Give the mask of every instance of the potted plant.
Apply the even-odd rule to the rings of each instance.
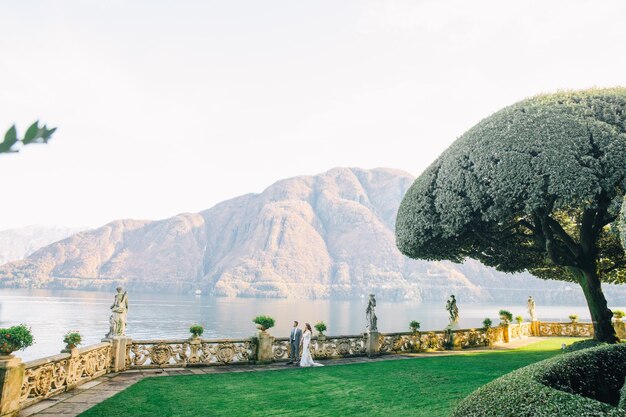
[[[513,319],[513,316],[511,312],[503,309],[499,311],[499,315],[502,323],[500,324],[504,325],[508,325]]]
[[[492,320],[489,318],[485,318],[483,321],[483,329],[485,330],[489,330],[492,326]]]
[[[193,324],[195,325],[190,326],[189,331],[192,335],[192,338],[198,338],[202,336],[204,330],[203,326],[198,324]]]
[[[420,329],[420,325],[421,326],[419,322],[415,320],[412,320],[409,324],[409,329],[410,329],[412,333],[417,333],[418,329]]]
[[[252,320],[257,326],[258,329],[263,332],[268,329],[273,327],[275,325],[275,321],[272,317],[264,315],[259,315]]]
[[[326,325],[322,320],[314,325],[314,327],[319,333],[318,338],[325,338],[324,332],[328,329]]]
[[[82,340],[82,338],[81,334],[77,331],[68,331],[64,336],[63,342],[66,344],[66,350],[70,350],[76,348],[77,345],[81,344]]]
[[[516,321],[518,325],[522,323],[523,321],[523,317],[520,315],[519,315],[515,317],[515,321]]]
[[[613,316],[616,320],[617,321],[621,321],[624,316],[626,316],[626,313],[622,310],[613,310]]]
[[[30,328],[23,324],[12,326],[12,327],[0,329],[0,356],[9,356],[12,352],[25,349],[33,344],[33,337]]]
[[[579,316],[576,314],[572,314],[568,316],[572,323],[576,323],[578,320]]]
[[[483,321],[483,329],[485,332],[485,344],[486,346],[490,346],[492,345],[492,341],[490,335],[491,334],[492,320],[489,318],[485,318]]]

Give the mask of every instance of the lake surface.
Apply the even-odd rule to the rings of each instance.
[[[184,338],[189,336],[188,329],[191,324],[200,323],[205,327],[204,338],[243,338],[252,336],[256,329],[251,319],[260,314],[266,314],[276,318],[276,326],[269,331],[274,337],[287,336],[293,320],[313,325],[320,320],[328,325],[328,335],[357,334],[365,330],[365,310],[368,300],[320,300],[223,298],[207,296],[134,293],[129,293],[129,307],[127,335],[137,339]],[[108,321],[114,293],[60,290],[38,290],[0,289],[0,328],[22,323],[30,325],[36,342],[33,346],[16,354],[26,361],[59,353],[64,346],[62,342],[63,336],[68,330],[79,330],[83,336],[85,345],[99,342],[108,331]],[[444,300],[440,303],[388,302],[377,300],[378,327],[381,332],[407,331],[410,320],[418,320],[423,330],[441,330],[449,323]],[[495,325],[498,321],[498,312],[502,307],[509,310],[515,315],[528,316],[525,305],[468,305],[459,300],[460,324],[461,328],[480,327],[485,316],[491,318]],[[543,321],[568,321],[567,316],[575,312],[582,322],[590,319],[586,305],[560,306],[546,306],[537,304],[537,315]]]

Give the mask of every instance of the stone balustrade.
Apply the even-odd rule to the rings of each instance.
[[[364,356],[367,354],[366,343],[366,333],[359,335],[323,336],[313,336],[310,345],[310,351],[313,358],[318,359],[324,359],[339,358],[355,356]],[[272,345],[272,356],[274,361],[286,361],[290,359],[289,338],[275,338]]]
[[[510,339],[521,339],[529,337],[533,335],[532,327],[532,323],[526,322],[525,323],[515,324],[509,325],[510,331]]]
[[[111,344],[106,342],[79,349],[73,349],[69,352],[56,355],[24,363],[24,369],[23,380],[20,393],[20,404],[22,408],[65,391],[68,391],[82,384],[100,376],[108,372],[111,360]]]
[[[496,327],[486,330],[482,328],[476,329],[461,329],[449,331],[440,331],[389,333],[380,335],[379,350],[381,354],[416,353],[416,352],[439,351],[450,349],[454,350],[490,346],[495,344],[504,342],[503,332],[507,329],[503,327]]]
[[[538,336],[554,336],[577,337],[593,337],[594,332],[592,323],[586,323],[570,322],[566,323],[552,322],[539,322],[538,329]]]
[[[254,337],[247,339],[205,339],[199,338],[177,339],[136,340],[126,337],[114,337],[94,345],[24,363],[14,356],[0,357],[0,379],[4,379],[4,386],[21,387],[6,389],[0,393],[2,415],[17,415],[20,409],[78,386],[109,372],[118,372],[131,369],[229,365],[285,361],[289,359],[289,338],[275,338],[266,332],[260,332]],[[314,336],[310,347],[313,358],[321,359],[437,351],[448,349],[463,349],[495,345],[532,336],[558,336],[593,337],[593,327],[591,323],[538,322],[511,324],[485,329],[463,329],[448,331],[433,331],[388,333],[368,332],[358,335]],[[619,329],[624,333],[623,323],[618,320]]]
[[[132,369],[141,368],[156,368],[223,365],[247,363],[254,362],[256,355],[256,339],[221,339],[213,340],[197,338],[190,339],[168,340],[133,340],[126,348],[126,361],[127,367]]]
[[[380,333],[376,333],[378,341],[375,354],[395,354],[434,351],[442,351],[448,349],[462,349],[483,347],[505,342],[505,332],[509,333],[508,339],[521,339],[531,336],[531,322],[488,329],[460,329],[449,332],[443,331]],[[358,335],[331,336],[313,337],[310,347],[312,358],[319,359],[338,358],[354,356],[365,356],[371,353],[367,351],[369,333]],[[289,361],[289,338],[274,338],[272,346],[272,356],[275,361]]]

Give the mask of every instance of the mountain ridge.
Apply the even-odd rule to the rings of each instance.
[[[430,262],[406,258],[396,249],[394,228],[396,212],[404,193],[415,179],[409,173],[391,168],[334,168],[321,174],[288,178],[276,182],[259,193],[249,193],[224,201],[197,213],[181,213],[169,218],[154,221],[129,219],[115,220],[99,228],[80,232],[35,251],[28,258],[0,266],[0,285],[7,287],[108,289],[120,284],[132,289],[158,291],[192,292],[197,289],[220,296],[242,297],[309,298],[353,298],[376,292],[381,298],[400,300],[442,300],[452,292],[467,300],[488,301],[501,298],[501,294],[490,290],[484,285],[505,278],[498,284],[505,289],[513,285],[560,290],[562,286],[537,280],[525,274],[507,277],[472,260],[461,265],[448,262]]]

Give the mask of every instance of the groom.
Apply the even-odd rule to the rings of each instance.
[[[297,361],[299,360],[299,352],[300,344],[302,333],[301,329],[298,328],[298,321],[294,321],[294,325],[293,326],[289,337],[290,349],[290,359],[287,365],[290,365],[294,363],[294,360]]]

